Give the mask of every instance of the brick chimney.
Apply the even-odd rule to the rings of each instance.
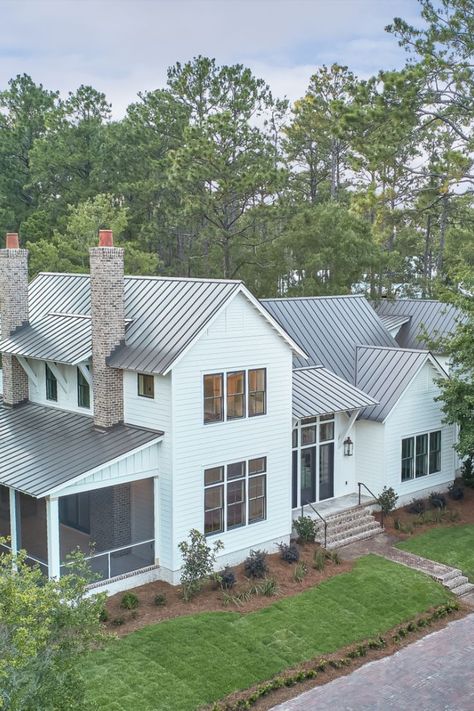
[[[6,233],[6,247],[0,250],[0,310],[2,334],[2,339],[8,338],[17,327],[24,325],[28,322],[28,250],[20,249],[18,233]],[[3,380],[3,394],[4,404],[11,407],[20,404],[28,399],[28,377],[15,356],[8,354],[3,354],[2,358]]]
[[[113,235],[111,230],[99,230],[99,246],[90,249],[90,275],[91,299],[93,388],[94,402],[94,418],[95,426],[100,429],[107,429],[122,422],[124,417],[123,396],[123,374],[121,370],[110,368],[105,361],[111,353],[125,338],[124,293],[124,250],[113,246]]]

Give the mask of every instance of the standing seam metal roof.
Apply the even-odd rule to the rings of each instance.
[[[69,364],[76,364],[91,358],[91,322],[90,317],[58,315],[49,315],[32,324],[24,326],[18,329],[6,340],[0,343],[0,352],[7,353],[37,359]]]
[[[131,453],[136,449],[159,440],[164,433],[128,425],[119,425],[105,432],[94,429],[92,417],[30,403],[24,404],[12,409],[4,407],[0,399],[0,483],[35,497],[42,497],[52,490],[120,456]]]
[[[365,297],[349,295],[345,296],[288,298],[263,300],[264,305],[282,326],[303,349],[309,356],[308,362],[298,357],[293,358],[295,367],[307,365],[322,365],[350,382],[355,383],[356,346],[364,344],[391,347],[396,347],[397,343],[387,331]]]
[[[377,401],[353,385],[320,366],[297,369],[293,370],[293,416],[299,419],[305,417],[348,411],[375,404]]]
[[[436,338],[449,336],[455,329],[458,322],[463,319],[461,311],[453,305],[435,300],[413,299],[382,299],[374,303],[375,310],[381,317],[396,316],[402,316],[410,317],[410,321],[401,327],[396,339],[399,345],[404,348],[426,349],[426,342],[423,337],[425,330],[429,339],[436,340]]]

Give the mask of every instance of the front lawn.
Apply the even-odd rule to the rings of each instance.
[[[474,582],[474,525],[464,525],[451,527],[437,528],[406,540],[396,546],[403,549],[427,558],[436,561],[461,569],[471,582]]]
[[[81,664],[87,682],[89,698],[94,708],[108,711],[193,711],[234,691],[246,688],[306,659],[333,652],[346,645],[379,634],[419,613],[450,599],[450,593],[425,575],[375,556],[368,556],[359,560],[352,571],[329,579],[318,586],[252,613],[212,612],[180,617],[144,628],[111,643],[107,649],[92,654]]]

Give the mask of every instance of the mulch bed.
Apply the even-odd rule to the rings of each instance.
[[[131,591],[139,598],[139,605],[136,611],[123,610],[120,605],[124,592],[108,597],[106,606],[109,617],[106,627],[121,637],[145,626],[178,616],[210,611],[235,611],[246,613],[266,607],[285,597],[291,596],[317,585],[335,575],[348,572],[353,568],[353,561],[342,561],[338,564],[328,560],[323,571],[317,571],[312,567],[314,553],[319,548],[318,544],[298,545],[300,553],[300,561],[307,563],[308,573],[301,582],[296,582],[293,577],[296,564],[289,564],[281,559],[279,553],[268,555],[267,560],[269,567],[268,577],[276,579],[279,589],[278,596],[266,597],[261,595],[255,596],[238,608],[232,603],[225,607],[223,600],[223,591],[210,583],[199,595],[187,603],[183,600],[180,586],[173,586],[161,580],[135,588]],[[242,564],[232,568],[236,575],[237,581],[234,587],[228,593],[236,595],[248,588],[251,584],[262,582],[258,580],[250,581],[245,576]],[[160,593],[166,595],[166,605],[159,607],[154,602],[155,596]],[[113,622],[121,618],[124,622],[119,627]]]
[[[443,494],[446,499],[447,505],[445,510],[446,514],[441,523],[431,523],[413,526],[413,533],[404,533],[395,527],[395,523],[397,519],[404,525],[413,525],[413,522],[417,519],[417,515],[409,512],[410,504],[395,510],[388,516],[384,517],[384,526],[386,531],[389,535],[402,540],[409,538],[413,535],[417,535],[432,529],[438,526],[454,526],[466,524],[474,524],[474,490],[463,486],[462,481],[455,482],[464,489],[464,498],[459,501],[451,499],[448,492]],[[458,518],[454,521],[450,520],[450,512],[457,513]],[[431,508],[427,499],[426,506],[427,512]],[[380,522],[380,513],[376,513],[375,516]]]

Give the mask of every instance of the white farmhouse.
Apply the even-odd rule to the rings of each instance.
[[[454,428],[443,424],[435,380],[446,375],[435,357],[426,351],[400,348],[368,302],[361,297],[344,297],[258,301],[240,281],[123,276],[123,250],[113,246],[111,231],[101,230],[98,248],[91,249],[91,274],[40,274],[28,286],[27,251],[19,248],[17,235],[7,235],[7,248],[0,250],[0,303],[3,398],[0,409],[0,536],[9,536],[8,547],[24,550],[51,577],[60,576],[68,553],[79,546],[109,592],[132,587],[157,578],[179,583],[181,561],[178,545],[194,527],[225,543],[219,564],[240,562],[253,547],[275,551],[274,543],[290,539],[293,520],[302,510],[329,523],[327,546],[370,535],[379,530],[369,511],[358,507],[359,493],[364,501],[387,485],[394,487],[403,499],[447,485],[455,477]],[[343,512],[349,509],[352,524],[341,525]]]

